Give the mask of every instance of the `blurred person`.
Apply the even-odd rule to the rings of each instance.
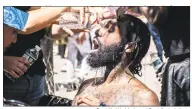
[[[13,8],[15,7],[4,6],[3,10],[4,14],[4,37],[5,35],[4,42],[5,42],[4,45],[5,47],[9,45],[12,40],[13,39],[7,39],[6,35],[13,33],[13,36],[15,36],[16,31],[20,29],[19,33],[24,34],[29,34],[37,31],[43,28],[52,23],[55,23],[62,12],[68,11],[72,11],[76,12],[80,10],[81,14],[80,12],[81,19],[83,22],[84,17],[81,17],[85,15],[84,14],[83,7],[82,9],[79,7],[58,7],[33,7],[28,10],[31,10],[27,13],[24,12],[20,10]],[[66,29],[70,34],[74,34],[71,30],[67,29]],[[23,10],[26,7],[21,7],[19,8]],[[49,11],[54,12],[50,15],[49,13],[51,12]],[[9,26],[14,28],[11,28],[7,27]],[[44,19],[41,18],[46,18]],[[5,25],[9,25],[7,26]],[[15,19],[12,19],[13,18]],[[43,20],[40,20],[41,19]],[[8,32],[9,31],[11,32]]]
[[[87,55],[91,49],[89,39],[89,34],[84,32],[80,32],[82,33],[75,34],[73,37],[69,37],[68,40],[67,48],[68,50],[68,55],[67,59],[71,61],[75,69],[76,67],[76,66],[75,62],[77,58],[78,54],[79,51],[79,55],[81,55],[83,57]],[[83,59],[78,60],[80,61]],[[77,64],[79,65],[82,63]]]
[[[149,46],[150,38],[150,34],[146,25],[139,19],[129,15],[121,14],[123,15],[118,15],[117,22],[109,21],[106,26],[96,31],[96,35],[93,41],[93,46],[94,50],[88,55],[87,61],[92,68],[97,68],[101,67],[106,66],[106,70],[103,78],[94,78],[84,81],[80,87],[75,98],[74,99],[72,105],[77,105],[82,106],[86,105],[93,106],[104,106],[108,105],[109,106],[113,105],[120,106],[120,105],[125,106],[155,106],[160,105],[156,94],[145,85],[137,79],[134,75],[141,75],[141,63],[140,63],[142,59],[145,55],[148,50]]]
[[[5,50],[5,49],[11,45],[11,44],[16,42],[17,38],[17,33],[18,31],[22,31],[24,27],[26,24],[28,17],[28,13],[22,11],[13,7],[8,7],[8,6],[3,8],[3,18],[4,16],[3,23],[3,42],[4,52]]]
[[[58,55],[62,56],[60,57],[62,58],[66,58],[64,56],[66,51],[67,39],[67,37],[66,37],[64,38],[63,38],[59,40],[58,41]]]
[[[21,101],[26,103],[30,105],[37,105],[39,100],[44,93],[43,89],[44,87],[44,73],[45,68],[44,64],[42,60],[43,56],[41,50],[38,58],[29,69],[27,67],[25,62],[19,60],[26,60],[29,64],[28,60],[27,60],[23,57],[22,56],[28,48],[34,48],[35,45],[40,45],[40,39],[44,37],[45,33],[45,29],[39,31],[32,34],[26,35],[18,34],[18,41],[8,48],[4,54],[4,70],[15,78],[20,78],[14,82],[13,82],[7,78],[4,74],[4,77],[3,94],[6,99],[13,99]],[[25,12],[31,7],[22,7]]]
[[[67,58],[72,64],[73,65],[73,69],[70,69],[74,72],[68,73],[67,77],[68,79],[66,80],[70,83],[76,82],[74,81],[78,79],[77,76],[77,74],[80,73],[79,70],[81,68],[81,64],[84,57],[90,52],[91,48],[89,38],[90,37],[88,32],[84,32],[82,33],[76,34],[72,37],[70,37],[68,38],[67,49],[68,49]],[[83,38],[82,41],[78,41],[80,40],[82,40],[78,38]],[[82,36],[83,35],[85,36]]]
[[[30,7],[22,6],[20,7],[14,7],[16,8],[29,13],[28,19],[26,24],[24,28],[22,29],[21,34],[17,34],[18,36],[18,41],[15,43],[4,52],[4,70],[15,78],[19,78],[14,83],[10,80],[4,75],[3,79],[4,83],[3,88],[3,96],[7,99],[13,99],[21,101],[29,104],[30,105],[38,105],[39,101],[39,100],[44,94],[44,84],[45,66],[43,62],[43,55],[41,50],[38,58],[29,69],[27,66],[30,63],[23,57],[22,56],[28,48],[32,48],[36,45],[40,46],[40,39],[44,37],[45,33],[45,29],[44,28],[48,26],[53,22],[58,19],[58,18],[63,11],[68,11],[73,8],[69,7],[46,7],[38,9],[32,10],[30,10]],[[65,32],[70,34],[74,34],[73,30],[65,29]]]
[[[162,43],[165,52],[165,56],[169,59],[168,60],[163,68],[162,88],[161,95],[161,105],[164,106],[190,106],[190,63],[190,11],[190,7],[188,6],[172,6],[166,7],[168,6],[164,6],[160,7],[140,7],[140,10],[147,19],[152,24],[158,29]]]

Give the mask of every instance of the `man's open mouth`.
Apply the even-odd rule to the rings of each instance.
[[[95,50],[99,48],[99,43],[95,37],[92,42],[93,42],[92,49]]]

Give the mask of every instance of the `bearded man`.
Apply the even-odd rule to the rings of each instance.
[[[95,37],[93,40],[93,46],[94,50],[88,55],[87,61],[92,68],[97,68],[101,67],[106,66],[106,70],[103,78],[95,78],[89,79],[83,82],[79,89],[76,96],[73,101],[72,105],[77,105],[82,106],[87,105],[92,106],[96,106],[101,105],[99,106],[110,105],[117,106],[121,105],[126,106],[154,106],[159,105],[159,101],[155,93],[151,90],[133,75],[141,75],[141,61],[147,52],[149,47],[150,41],[150,34],[148,30],[146,25],[139,19],[130,15],[123,14],[118,16],[117,21],[118,22],[110,21],[104,27],[100,29],[95,32]]]

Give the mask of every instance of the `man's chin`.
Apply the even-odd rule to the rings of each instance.
[[[87,63],[91,66],[89,67],[96,68],[107,66],[113,65],[117,63],[121,60],[121,53],[123,50],[123,46],[122,48],[120,44],[112,44],[114,45],[106,46],[101,46],[97,48],[96,48],[93,50],[91,52],[88,56],[87,59]]]

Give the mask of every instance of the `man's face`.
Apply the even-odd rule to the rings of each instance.
[[[95,35],[96,35],[94,39],[92,40],[93,44],[92,48],[93,48],[92,52],[89,55],[87,59],[87,60],[91,67],[96,68],[104,66],[118,64],[116,63],[120,62],[120,61],[122,54],[124,46],[123,42],[122,44],[121,42],[121,38],[120,36],[118,27],[115,24],[117,23],[109,23],[104,27],[96,31]]]
[[[3,41],[4,45],[3,43],[4,49],[10,46],[11,44],[16,42],[17,38],[17,30],[13,28],[6,25],[4,25],[3,30]]]

